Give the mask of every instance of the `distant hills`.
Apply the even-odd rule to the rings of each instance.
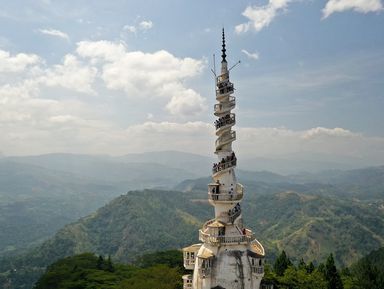
[[[11,253],[42,241],[51,235],[64,225],[92,212],[117,196],[125,193],[130,190],[148,188],[170,188],[187,178],[205,175],[209,170],[209,159],[196,155],[180,153],[175,153],[174,157],[170,157],[167,165],[166,159],[169,155],[168,153],[150,154],[142,155],[128,155],[120,158],[105,156],[75,155],[67,154],[54,154],[37,156],[15,157],[0,158],[0,255]],[[196,168],[205,159],[206,172]]]
[[[207,185],[210,181],[210,167],[213,160],[199,155],[177,152],[153,152],[141,154],[132,154],[120,157],[61,154],[55,154],[36,156],[0,158],[0,231],[0,256],[38,243],[50,236],[62,226],[90,213],[114,198],[131,190],[148,188],[184,191],[197,191],[206,192]],[[308,194],[335,196],[346,198],[354,197],[363,200],[381,200],[384,195],[384,166],[346,171],[335,170],[316,173],[305,173],[285,176],[267,171],[238,171],[239,180],[246,186],[248,192],[254,192],[258,194],[272,194],[277,192],[292,191]]]
[[[119,261],[130,262],[143,253],[171,248],[178,248],[197,241],[197,230],[204,221],[213,216],[213,209],[207,202],[207,185],[210,181],[210,169],[213,159],[203,156],[173,152],[156,152],[118,157],[58,154],[26,157],[0,157],[0,280],[9,280],[10,276],[22,284],[29,284],[39,276],[46,265],[59,258],[74,254],[90,251],[102,254],[109,254]],[[240,182],[246,186],[244,209],[245,221],[253,228],[267,249],[269,259],[279,250],[284,249],[292,256],[302,256],[308,261],[321,259],[333,252],[339,264],[349,264],[370,251],[383,246],[384,226],[384,166],[345,171],[337,170],[286,175],[265,171],[252,171],[238,170],[237,174]]]
[[[144,253],[171,248],[179,248],[198,241],[198,229],[204,221],[213,217],[213,208],[206,202],[206,193],[198,192],[185,193],[174,191],[146,190],[142,191],[133,191],[117,198],[92,214],[66,226],[43,244],[18,257],[6,258],[0,261],[0,275],[6,275],[10,268],[15,268],[18,273],[12,275],[15,280],[29,279],[31,269],[43,271],[45,266],[63,257],[84,252],[94,252],[98,254],[111,255],[114,260],[130,262]],[[292,257],[303,258],[307,261],[324,260],[332,251],[338,263],[344,265],[350,264],[369,252],[384,245],[384,214],[382,204],[348,200],[291,192],[282,192],[271,194],[246,193],[243,210],[246,223],[252,228],[267,250],[267,258],[273,258],[278,251],[283,249]]]

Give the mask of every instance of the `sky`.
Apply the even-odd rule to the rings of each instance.
[[[216,0],[108,1],[0,0],[0,151],[2,155],[32,155],[50,153],[73,153],[119,155],[150,151],[175,150],[213,156],[214,147],[213,107],[215,103],[213,69],[213,54],[216,54],[216,70],[220,64],[221,28],[226,31],[228,61],[230,66],[242,62],[230,71],[236,90],[237,138],[235,149],[243,157],[296,158],[353,162],[366,165],[384,164],[384,3],[380,0]]]

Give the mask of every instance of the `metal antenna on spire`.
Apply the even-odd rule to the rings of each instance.
[[[213,69],[211,69],[211,70],[215,77],[217,76],[216,73],[216,65],[215,58],[215,54],[213,54]]]
[[[242,62],[240,60],[236,63],[230,68],[229,68],[228,72],[229,71],[231,70],[239,64]]]
[[[226,51],[225,36],[225,32],[223,27],[222,32],[222,51],[221,49],[222,53],[222,62],[226,62]]]

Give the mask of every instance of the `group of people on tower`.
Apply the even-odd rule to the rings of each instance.
[[[215,173],[230,167],[235,166],[236,166],[237,160],[237,159],[234,152],[233,151],[231,155],[226,157],[227,158],[222,158],[222,160],[218,163],[214,163],[213,166],[213,170],[212,168],[213,173]]]
[[[223,126],[229,124],[234,123],[235,119],[234,114],[231,118],[231,115],[229,114],[226,115],[216,120],[214,124],[215,124],[216,129],[218,129]]]

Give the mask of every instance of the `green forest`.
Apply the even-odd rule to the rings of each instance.
[[[182,289],[182,277],[185,272],[182,266],[182,252],[177,250],[167,250],[144,255],[140,257],[131,265],[112,262],[110,257],[97,256],[92,253],[85,253],[61,259],[48,267],[45,273],[37,282],[33,289],[131,289],[146,289],[150,288],[169,289]],[[384,248],[371,252],[371,253],[351,266],[341,269],[336,267],[332,253],[323,263],[316,265],[312,262],[306,263],[302,259],[294,264],[283,250],[274,261],[266,265],[265,276],[262,281],[267,284],[273,284],[275,289],[368,289],[379,289],[384,288]]]

